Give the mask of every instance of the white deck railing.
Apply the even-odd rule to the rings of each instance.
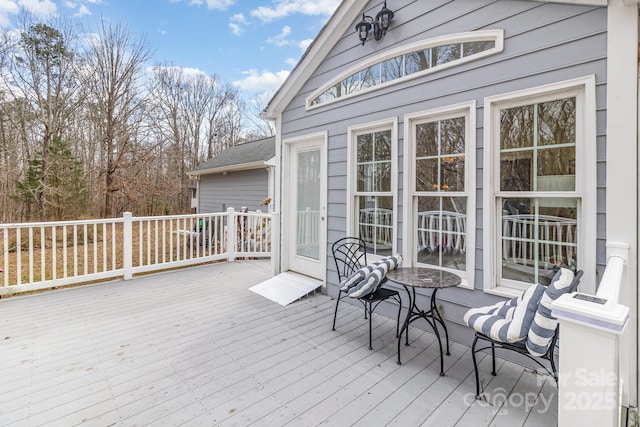
[[[272,215],[258,212],[237,212],[231,207],[227,212],[207,214],[143,217],[134,217],[129,213],[125,213],[122,218],[55,222],[0,224],[0,235],[2,242],[0,253],[0,295],[22,292],[121,277],[128,279],[136,274],[191,265],[218,260],[232,260],[238,258],[271,257],[271,248],[276,246],[271,232]]]

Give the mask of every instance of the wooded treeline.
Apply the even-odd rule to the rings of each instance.
[[[270,134],[271,126],[263,123],[253,135],[247,136],[244,127],[248,120],[246,107],[236,89],[216,76],[191,73],[169,63],[148,66],[152,51],[147,39],[134,33],[123,25],[103,19],[97,32],[90,33],[62,21],[41,23],[24,15],[12,30],[2,30],[0,37],[0,222],[77,219],[91,217],[115,217],[128,210],[137,215],[175,214],[189,212],[190,196],[187,171],[230,146]]]

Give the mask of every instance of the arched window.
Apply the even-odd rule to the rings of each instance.
[[[321,87],[307,98],[306,107],[310,109],[328,104],[361,93],[398,83],[500,52],[503,48],[503,30],[482,30],[437,37],[410,44],[375,56],[347,71]]]

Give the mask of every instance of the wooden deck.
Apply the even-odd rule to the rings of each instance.
[[[419,426],[551,426],[557,424],[557,391],[553,381],[509,362],[500,361],[498,377],[490,377],[486,357],[483,361],[486,400],[475,401],[472,362],[468,347],[453,343],[451,356],[445,358],[446,376],[441,377],[434,335],[412,328],[412,346],[403,348],[403,366],[396,363],[395,321],[379,316],[374,317],[374,351],[368,350],[368,330],[359,307],[341,304],[337,332],[330,331],[335,301],[319,292],[285,307],[248,291],[249,287],[269,277],[268,261],[243,261],[204,266],[114,282],[0,300],[0,379],[0,426],[78,425],[105,426],[183,425],[222,426],[307,426],[323,424],[334,426]]]

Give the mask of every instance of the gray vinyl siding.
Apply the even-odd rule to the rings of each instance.
[[[381,42],[369,41],[363,46],[358,42],[356,32],[351,30],[344,35],[285,110],[282,117],[282,139],[290,138],[320,131],[328,131],[328,176],[327,293],[337,295],[335,266],[330,253],[330,244],[346,234],[347,127],[388,118],[398,118],[398,181],[397,202],[401,205],[396,216],[398,223],[397,248],[402,247],[403,182],[404,115],[463,102],[476,100],[476,207],[475,254],[474,291],[452,289],[438,295],[443,300],[445,317],[454,325],[451,332],[454,339],[470,340],[468,329],[460,327],[463,312],[469,307],[495,302],[496,298],[483,292],[483,262],[490,260],[490,255],[483,253],[483,137],[484,101],[486,97],[590,75],[596,77],[597,131],[597,264],[598,276],[605,268],[605,191],[606,33],[607,8],[519,0],[507,1],[457,0],[395,0],[389,6],[395,13],[392,28]],[[482,29],[504,29],[504,52],[307,111],[305,107],[306,97],[339,74],[371,56],[402,45],[438,36]],[[382,2],[372,1],[364,11],[374,17]]]
[[[263,200],[268,197],[268,174],[266,168],[252,170],[236,171],[230,172],[225,175],[221,174],[215,174],[203,175],[200,177],[199,190],[199,213],[220,212],[230,207],[238,210],[243,207],[247,207],[251,210],[261,209],[266,212],[265,206],[260,206]]]

